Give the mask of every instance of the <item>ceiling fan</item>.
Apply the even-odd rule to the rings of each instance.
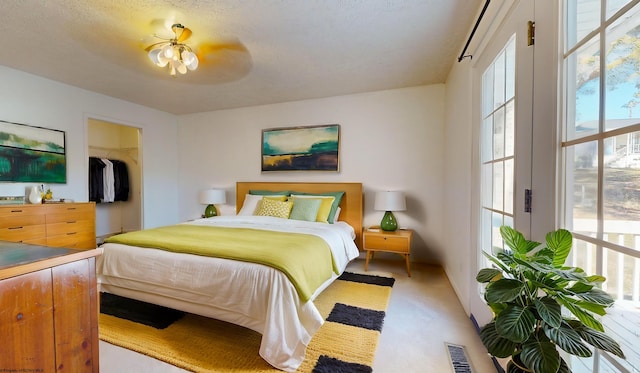
[[[190,29],[179,23],[173,23],[170,28],[171,32],[160,35],[154,32],[153,37],[161,40],[150,45],[145,48],[149,58],[154,64],[160,67],[168,67],[171,76],[176,77],[177,73],[182,74],[192,71],[203,65],[228,65],[244,75],[251,69],[251,58],[248,50],[242,43],[235,39],[220,40],[216,42],[202,42],[193,46],[187,44],[193,33]],[[151,25],[161,23],[166,24],[166,21],[154,20]]]

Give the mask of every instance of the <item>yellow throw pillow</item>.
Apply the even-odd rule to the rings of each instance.
[[[284,201],[280,201],[276,199],[270,198],[263,198],[258,209],[255,214],[259,216],[270,216],[288,219],[293,206],[293,202]]]
[[[333,203],[336,198],[332,196],[304,195],[293,195],[289,200],[294,200],[297,198],[303,198],[320,199],[321,203],[316,217],[316,221],[319,222],[328,223],[328,219],[331,209]]]

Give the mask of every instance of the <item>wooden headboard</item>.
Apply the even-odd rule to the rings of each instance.
[[[313,182],[309,183],[305,182],[237,182],[236,187],[236,208],[238,212],[243,204],[245,196],[251,190],[288,191],[294,191],[310,193],[335,192],[344,191],[345,193],[340,203],[341,212],[338,220],[346,222],[354,228],[356,236],[355,242],[359,249],[362,249],[363,200],[362,183],[335,183]]]

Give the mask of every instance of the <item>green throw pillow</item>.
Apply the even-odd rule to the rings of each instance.
[[[290,214],[289,219],[308,221],[316,221],[316,217],[322,201],[321,199],[305,198],[293,198],[293,207]]]
[[[333,196],[334,198],[328,217],[328,222],[333,223],[337,209],[345,192],[344,191],[336,192],[311,193],[301,192],[297,192],[293,191],[289,194],[307,195],[308,196],[312,195],[321,196]]]

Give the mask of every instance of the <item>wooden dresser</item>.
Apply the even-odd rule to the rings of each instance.
[[[0,333],[3,347],[0,356],[0,368],[9,372],[99,372],[98,312],[95,262],[95,256],[100,255],[100,249],[86,250],[75,250],[5,242],[0,241],[0,323]]]
[[[95,202],[87,203],[65,203],[28,205],[12,205],[0,206],[0,240],[56,247],[61,247],[81,249],[96,249],[95,220]]]

